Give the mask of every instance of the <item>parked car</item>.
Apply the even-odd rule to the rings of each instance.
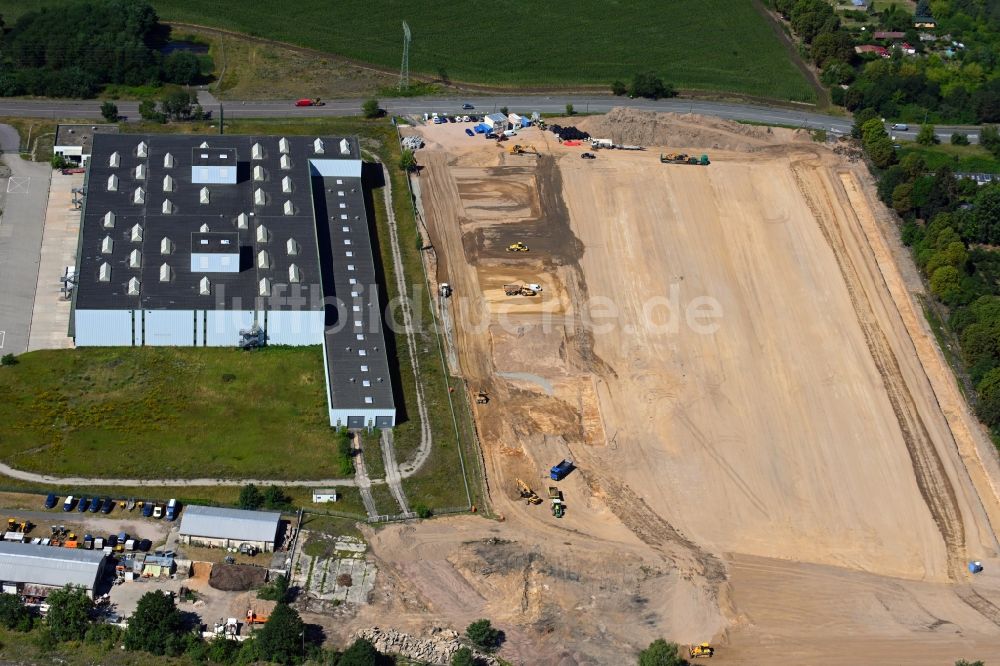
[[[89,506],[89,500],[85,497],[81,497],[77,509],[77,511],[81,513],[86,512]]]
[[[432,120],[433,120],[433,124],[437,125],[442,123],[442,119],[438,116],[434,116]]]
[[[489,139],[493,139],[494,140],[498,138],[497,134],[491,131],[485,134],[484,137],[489,140]]]
[[[296,101],[294,106],[301,107],[319,106],[323,106],[326,104],[318,98],[308,99],[310,98],[304,98]]]
[[[581,154],[581,158],[586,159],[596,159],[596,154],[588,152],[586,152]]]
[[[109,497],[104,497],[104,504],[102,508],[102,514],[110,514],[117,502]]]
[[[91,501],[90,508],[90,513],[96,513],[100,511],[103,505],[103,499],[98,497],[94,497]]]
[[[66,497],[63,506],[63,511],[68,512],[72,511],[74,502],[74,497],[71,495]]]
[[[142,515],[147,518],[152,516],[153,512],[154,506],[153,502],[148,500],[144,502],[142,509]]]
[[[152,517],[156,519],[159,519],[163,517],[163,506],[158,503],[154,506]]]
[[[469,137],[474,137],[474,133],[472,129],[467,128],[466,127],[465,132]]]
[[[141,539],[136,545],[137,550],[144,552],[148,552],[152,546],[152,542],[148,539]]]
[[[464,103],[462,106],[463,111],[464,110],[472,110],[475,108],[472,104],[468,103]]]
[[[50,509],[54,508],[57,502],[57,495],[49,493],[51,494],[48,494],[44,503],[44,509]]]
[[[166,510],[165,518],[169,521],[173,521],[176,519],[179,505],[176,499],[170,499],[167,505]]]

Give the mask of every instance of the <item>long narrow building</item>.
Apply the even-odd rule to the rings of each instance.
[[[80,232],[71,331],[77,346],[244,346],[258,341],[273,345],[323,345],[330,424],[352,428],[393,427],[396,416],[381,310],[382,304],[357,140],[350,137],[213,136],[100,134],[94,135]]]

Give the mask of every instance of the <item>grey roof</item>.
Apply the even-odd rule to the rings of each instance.
[[[316,196],[316,216],[326,228],[319,231],[320,242],[329,244],[330,260],[324,262],[333,268],[324,274],[323,290],[329,302],[337,304],[328,311],[325,347],[330,406],[337,409],[391,409],[394,405],[382,315],[382,301],[378,283],[372,240],[375,231],[370,229],[361,178],[313,176],[313,190],[324,194],[323,198]]]
[[[59,587],[70,584],[92,589],[100,573],[105,556],[102,552],[9,542],[0,542],[0,581],[35,584],[55,587]]]
[[[59,124],[56,131],[55,146],[81,146],[84,154],[91,154],[93,135],[100,133],[119,133],[119,127],[115,124]]]
[[[275,542],[280,518],[280,513],[192,505],[188,505],[183,512],[179,530],[179,534],[197,537],[234,540]]]
[[[134,134],[104,135],[96,136],[87,176],[87,189],[80,240],[75,307],[79,309],[190,310],[194,309],[271,310],[321,310],[323,306],[310,159],[360,159],[356,139],[349,139],[350,151],[347,155],[329,149],[322,156],[314,152],[314,136],[289,137],[288,168],[282,168],[278,136]],[[210,232],[237,232],[241,251],[241,271],[212,277],[212,295],[202,295],[198,286],[203,274],[190,271],[191,234],[200,232],[205,225]],[[201,203],[202,184],[191,182],[192,151],[207,141],[214,156],[226,147],[237,152],[237,184],[208,184],[209,203]],[[271,278],[272,296],[258,296],[260,279]],[[252,259],[262,249],[268,249],[271,260],[265,268]],[[171,281],[161,283],[158,273],[163,262],[171,266]],[[140,278],[139,295],[129,295],[128,284],[131,277]],[[111,268],[110,282],[99,280],[100,266],[106,262]],[[168,255],[160,254],[163,237],[171,239],[174,250]],[[132,250],[142,253],[141,266],[135,267],[128,262]],[[291,263],[298,267],[299,283],[292,283],[288,276]],[[114,227],[106,228],[102,222],[107,212],[115,213]],[[252,159],[252,144],[262,145],[261,159]],[[286,252],[290,238],[300,250],[294,257]],[[102,241],[110,235],[112,252],[103,254]],[[139,157],[137,147],[140,141],[147,143],[146,157]],[[265,180],[254,180],[253,168],[263,168]],[[117,191],[109,191],[108,182],[111,175],[117,176]],[[134,239],[131,231],[138,223],[142,228],[141,239]],[[321,137],[327,146],[339,146],[339,139]],[[164,176],[173,179],[171,191],[164,191]],[[145,165],[144,178],[137,178],[136,165]],[[246,228],[239,228],[240,213],[247,214]],[[265,196],[263,206],[254,198],[258,190]],[[118,167],[111,166],[111,154],[118,153]],[[164,166],[167,153],[173,158],[173,167]],[[169,200],[173,210],[164,214],[164,201]],[[290,193],[282,184],[287,176],[291,182]],[[257,240],[260,226],[266,230],[262,241]],[[136,191],[141,186],[144,196],[137,202]]]

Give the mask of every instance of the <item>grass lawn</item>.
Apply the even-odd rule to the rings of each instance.
[[[981,172],[1000,173],[1000,161],[984,147],[978,145],[958,146],[947,143],[931,146],[924,146],[911,142],[907,142],[897,151],[900,159],[908,154],[919,154],[923,156],[929,170],[934,170],[943,166],[950,166],[954,171],[965,172]]]
[[[790,60],[763,17],[748,3],[729,0],[694,0],[611,2],[604,0],[582,0],[571,5],[514,0],[505,5],[502,19],[475,3],[430,3],[413,0],[377,4],[364,0],[306,0],[281,4],[235,0],[151,0],[161,18],[226,29],[337,54],[395,71],[400,65],[402,50],[402,19],[409,23],[413,36],[410,52],[410,71],[444,79],[498,86],[540,86],[609,85],[615,79],[626,80],[638,71],[653,71],[680,88],[722,91],[797,101],[814,101],[814,93]],[[8,22],[28,9],[63,4],[69,0],[0,0],[0,11]]]
[[[305,478],[336,477],[339,469],[335,437],[327,421],[321,348],[271,348],[249,354],[226,348],[95,348],[30,352],[19,357],[19,364],[0,370],[0,392],[8,397],[0,405],[4,433],[0,441],[0,459],[20,469],[56,474],[116,477]]]

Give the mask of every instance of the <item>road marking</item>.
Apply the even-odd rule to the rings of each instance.
[[[0,331],[0,348],[1,350],[4,346],[5,338],[5,331]]]
[[[7,194],[16,193],[20,193],[27,194],[29,191],[30,177],[26,177],[10,176],[8,181],[7,190]]]

